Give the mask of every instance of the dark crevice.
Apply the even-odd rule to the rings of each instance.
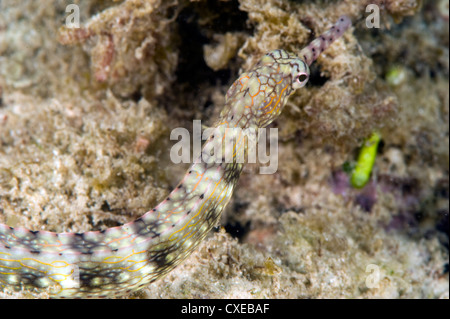
[[[312,64],[310,68],[310,75],[308,83],[309,87],[310,86],[322,87],[329,79],[330,78],[321,75],[321,71],[319,67],[315,64]]]
[[[233,238],[237,238],[240,242],[241,241],[243,237],[247,234],[250,229],[250,222],[248,222],[243,225],[241,223],[235,222],[237,223],[227,223],[224,228],[225,228],[226,232],[230,234]]]
[[[178,96],[193,98],[199,94],[204,94],[201,90],[205,87],[213,85],[225,85],[229,84],[235,74],[229,69],[214,71],[207,66],[204,59],[203,46],[215,42],[213,38],[214,34],[225,34],[226,32],[245,31],[250,31],[247,25],[247,13],[239,10],[239,2],[234,0],[228,2],[210,1],[199,3],[191,3],[181,10],[176,20],[178,28],[179,43],[179,59],[178,66],[176,70],[176,81],[174,91],[178,92]],[[188,104],[187,107],[191,107],[189,99],[184,99],[183,103]],[[203,108],[212,103],[208,101],[203,105],[198,106]]]

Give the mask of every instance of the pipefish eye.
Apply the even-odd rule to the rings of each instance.
[[[294,86],[296,88],[300,88],[304,86],[307,82],[309,78],[309,74],[305,72],[301,72],[295,77],[295,81]]]

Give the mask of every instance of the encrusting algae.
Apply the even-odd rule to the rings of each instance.
[[[367,29],[364,22],[365,6],[359,1],[310,2],[278,1],[132,1],[114,2],[80,1],[81,32],[60,28],[66,16],[66,1],[28,2],[1,1],[0,22],[0,222],[36,230],[81,232],[108,228],[134,220],[167,196],[185,169],[167,160],[172,143],[167,136],[173,127],[191,127],[191,119],[201,119],[210,126],[224,105],[224,95],[233,80],[268,51],[279,48],[297,52],[344,14],[359,22],[323,54],[312,68],[309,84],[290,98],[284,112],[273,126],[279,128],[279,168],[274,175],[258,175],[258,165],[247,165],[221,222],[226,231],[213,232],[183,264],[133,297],[150,298],[448,298],[448,18],[441,14],[439,1],[383,1],[380,29]],[[375,130],[383,136],[369,183],[362,190],[354,190],[341,165],[356,160],[358,147]],[[407,78],[394,86],[388,80],[391,69],[400,65]],[[381,274],[377,288],[367,284],[374,264]],[[47,294],[14,293],[5,289],[3,296],[47,298]]]

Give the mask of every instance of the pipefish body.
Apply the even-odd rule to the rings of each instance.
[[[268,53],[250,70],[242,74],[231,86],[227,92],[224,108],[214,126],[218,134],[212,134],[203,146],[201,155],[191,166],[181,181],[165,200],[133,222],[101,231],[90,231],[82,233],[57,233],[45,231],[34,231],[19,227],[14,228],[0,223],[0,285],[17,291],[25,289],[49,290],[51,297],[113,297],[137,291],[165,275],[184,260],[191,253],[218,222],[222,211],[229,201],[244,165],[237,161],[226,162],[211,149],[220,149],[224,140],[233,144],[231,156],[235,155],[235,150],[247,147],[241,134],[229,133],[229,128],[256,129],[265,127],[278,117],[291,94],[306,84],[309,78],[309,67],[324,50],[351,26],[351,20],[343,15],[333,27],[314,40],[297,55],[283,50],[275,50]]]

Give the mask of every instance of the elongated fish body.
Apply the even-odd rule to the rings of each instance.
[[[352,24],[347,17],[341,17],[336,24],[297,55],[283,50],[275,50],[266,54],[252,69],[244,73],[235,81],[227,92],[225,106],[214,126],[214,132],[204,144],[201,156],[193,163],[177,186],[164,201],[135,221],[101,231],[91,231],[83,233],[56,233],[44,231],[33,231],[22,228],[13,228],[0,223],[0,285],[15,290],[29,289],[48,290],[52,297],[110,297],[123,295],[136,291],[163,276],[184,260],[198,245],[213,227],[217,225],[222,212],[231,198],[244,164],[236,159],[239,150],[247,151],[243,133],[244,129],[256,129],[265,127],[278,117],[292,92],[306,84],[309,77],[309,65],[336,39]],[[232,148],[224,147],[228,143]]]

